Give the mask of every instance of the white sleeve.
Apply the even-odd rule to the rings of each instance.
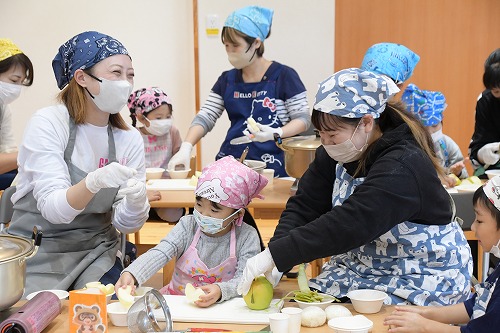
[[[123,131],[119,129],[120,133],[115,134],[115,144],[117,147],[117,152],[124,151],[116,155],[127,156],[127,161],[125,165],[137,170],[136,179],[145,183],[145,162],[144,143],[140,132],[136,130]],[[139,230],[148,218],[150,206],[147,200],[145,205],[139,210],[128,207],[127,202],[124,198],[117,195],[113,208],[113,213],[112,222],[119,231],[125,233],[133,233]]]
[[[67,110],[65,118],[63,110],[57,110],[55,106],[37,112],[31,119],[27,125],[22,143],[20,147],[18,156],[19,172],[19,180],[16,192],[11,200],[15,202],[31,191],[37,203],[37,207],[43,217],[48,221],[55,224],[70,223],[82,211],[71,208],[66,198],[66,193],[71,184],[68,168],[64,160],[64,151],[68,142],[69,132]]]
[[[17,151],[17,146],[15,142],[13,133],[12,124],[12,116],[10,108],[7,106],[2,107],[4,108],[0,107],[0,153],[11,153]]]

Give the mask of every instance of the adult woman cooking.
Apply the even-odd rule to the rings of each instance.
[[[386,104],[387,98],[399,89],[391,82],[374,73],[353,68],[339,71],[321,83],[317,93],[312,116],[313,125],[320,130],[322,145],[317,149],[315,158],[302,178],[296,195],[290,198],[267,250],[248,260],[239,292],[245,294],[254,276],[271,271],[275,265],[279,271],[284,271],[297,264],[328,256],[332,256],[320,275],[310,280],[310,287],[343,298],[351,289],[377,289],[385,291],[389,296],[387,303],[451,304],[466,300],[470,292],[469,282],[472,270],[470,250],[460,227],[452,218],[449,196],[441,184],[436,171],[442,169],[433,151],[432,140],[419,121],[396,104]]]
[[[12,127],[12,114],[8,106],[11,103],[19,97],[23,86],[30,86],[33,82],[34,75],[32,61],[10,40],[2,37],[0,40],[0,190],[7,188],[11,183],[17,173],[17,146],[15,142]]]
[[[263,57],[264,49],[264,40],[269,37],[272,22],[273,10],[255,6],[249,6],[233,12],[226,20],[221,35],[222,42],[225,46],[229,61],[235,68],[222,73],[212,89],[206,102],[194,119],[179,152],[172,157],[168,165],[168,169],[173,169],[178,165],[188,166],[192,147],[215,126],[216,122],[226,108],[231,124],[216,159],[229,155],[240,157],[246,145],[250,146],[247,158],[266,162],[268,168],[273,168],[277,176],[286,176],[284,165],[284,153],[275,145],[273,134],[277,133],[284,137],[293,136],[306,130],[310,124],[309,110],[306,95],[306,90],[297,73],[291,68]],[[253,134],[248,134],[253,142],[243,145],[233,145],[230,141],[247,133],[248,126]],[[254,129],[246,122],[250,116],[256,121],[258,129]]]
[[[58,87],[62,90],[58,97],[61,104],[39,110],[29,122],[19,152],[19,179],[16,192],[13,196],[14,214],[8,230],[10,234],[28,237],[34,224],[41,225],[44,233],[44,238],[36,256],[27,261],[27,276],[25,293],[45,289],[75,289],[84,287],[87,282],[100,280],[103,284],[115,283],[123,266],[117,256],[120,244],[117,229],[123,233],[131,233],[139,230],[147,218],[149,209],[145,186],[144,149],[141,135],[124,122],[119,113],[126,103],[133,86],[134,69],[128,52],[118,40],[95,31],[89,31],[77,35],[61,46],[52,63]]]

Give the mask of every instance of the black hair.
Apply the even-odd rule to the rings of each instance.
[[[223,27],[223,29],[221,35],[221,40],[224,45],[226,38],[230,43],[235,43],[236,39],[235,37],[238,36],[242,37],[250,46],[255,42],[256,38],[252,37],[249,36],[240,31],[230,27]],[[264,41],[261,41],[261,46],[257,49],[256,53],[258,57],[262,57],[264,53],[265,49],[264,45]],[[269,37],[271,33],[271,29],[270,29],[268,34],[265,39],[269,38]]]
[[[19,53],[0,61],[0,74],[6,72],[11,68],[17,65],[23,66],[25,70],[26,79],[22,84],[26,86],[31,86],[33,82],[34,78],[34,74],[33,65],[30,59],[23,53]]]
[[[480,186],[475,192],[473,196],[473,203],[474,207],[478,205],[482,205],[489,211],[492,216],[496,220],[497,226],[497,230],[500,229],[500,210],[497,209],[487,196],[483,189],[483,186]]]
[[[489,55],[485,62],[484,66],[483,83],[486,89],[500,88],[500,48],[498,48]]]

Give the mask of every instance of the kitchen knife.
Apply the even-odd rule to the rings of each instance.
[[[245,136],[243,136],[235,138],[230,141],[230,144],[235,145],[237,145],[251,143],[252,141],[249,137]]]

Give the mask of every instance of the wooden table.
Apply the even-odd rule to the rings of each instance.
[[[264,329],[268,325],[257,325],[231,324],[201,323],[174,322],[174,330],[185,330],[188,328],[216,328],[246,332],[251,331],[258,331]],[[45,333],[52,332],[59,333],[67,333],[69,330],[68,308],[69,300],[64,300],[61,314],[42,332]],[[383,319],[391,313],[394,307],[384,305],[379,313],[375,314],[364,314],[367,318],[374,322],[372,333],[376,333],[387,332],[387,327],[383,325]],[[289,291],[297,289],[297,280],[284,277],[275,289],[274,294],[274,298],[280,298],[287,294]],[[334,332],[326,324],[320,327],[314,328],[301,327],[301,333],[313,333]],[[109,333],[124,333],[129,332],[127,327],[115,327],[108,318]],[[25,299],[17,303],[13,308],[6,310],[11,312],[25,303]],[[351,304],[344,304],[354,315],[359,314],[354,311]],[[287,302],[284,307],[296,306],[297,303],[291,302]],[[6,313],[1,312],[4,316],[6,318]]]

